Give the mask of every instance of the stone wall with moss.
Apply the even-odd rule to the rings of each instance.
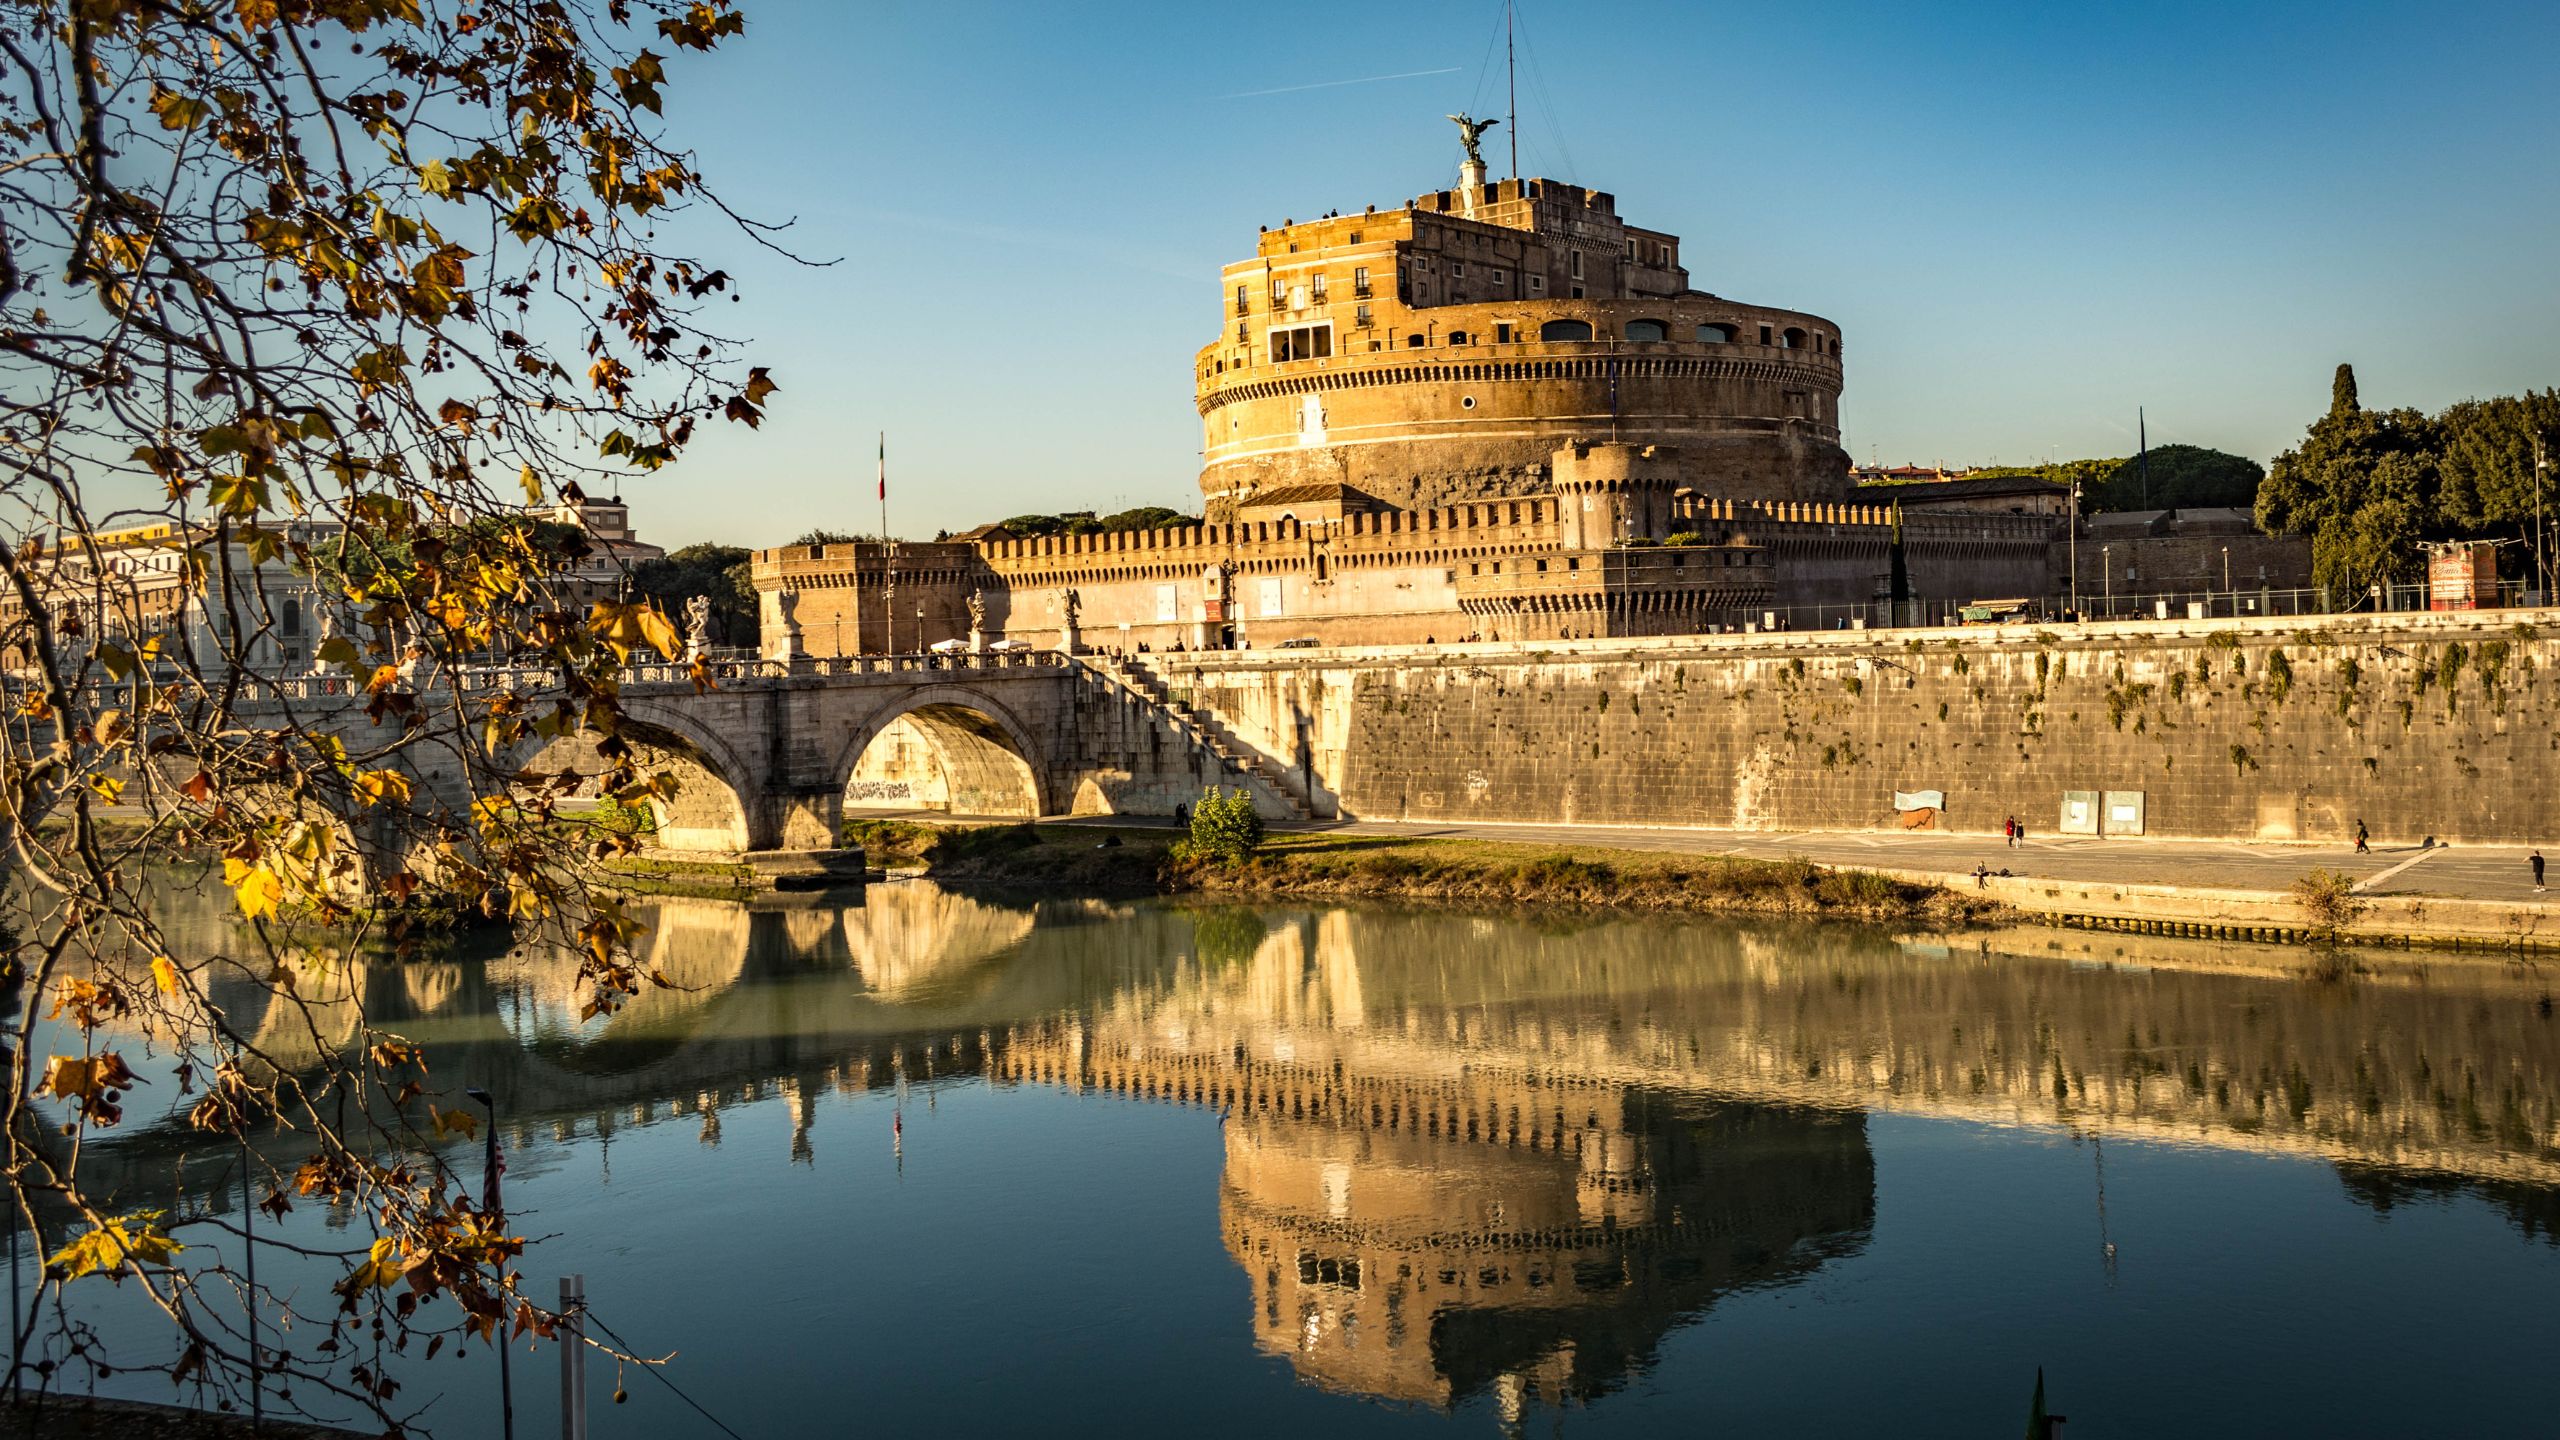
[[[1734,826],[1774,830],[1896,827],[1895,791],[1945,791],[1947,828],[1992,832],[2012,813],[2049,836],[2067,791],[2142,791],[2150,835],[2278,840],[2344,838],[2361,817],[2378,839],[2541,842],[2560,808],[2560,611],[1885,631],[1396,650],[1165,657],[1166,680],[1267,754],[1307,776],[1318,803],[1355,818]]]

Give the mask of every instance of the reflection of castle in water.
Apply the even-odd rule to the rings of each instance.
[[[1221,1230],[1250,1287],[1256,1341],[1317,1384],[1440,1404],[1489,1390],[1502,1402],[1604,1391],[1678,1324],[1740,1287],[1790,1283],[1862,1243],[1875,1211],[1864,1114],[1882,1110],[2295,1152],[2338,1163],[2355,1198],[2378,1209],[2464,1187],[2537,1234],[2560,1215],[2560,1025],[2539,1010],[2540,980],[2483,966],[2402,971],[2336,987],[2232,968],[2225,948],[2039,931],[1948,947],[1849,928],[1611,920],[1556,929],[1437,913],[1208,911],[1056,901],[1032,911],[904,884],[872,889],[862,907],[757,908],[675,901],[657,910],[648,961],[675,981],[606,1019],[578,1022],[571,963],[559,957],[329,966],[257,1030],[268,1053],[289,1065],[356,1034],[356,1014],[427,1044],[445,1086],[483,1085],[505,1098],[517,1140],[687,1118],[714,1139],[722,1107],[778,1097],[791,1109],[795,1159],[819,1153],[817,1096],[966,1073],[1213,1107],[1225,1114]],[[180,1125],[120,1137],[138,1177],[163,1179],[188,1138]]]

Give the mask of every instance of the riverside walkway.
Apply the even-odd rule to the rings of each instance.
[[[1807,859],[1819,864],[1882,871],[1957,887],[1974,887],[1977,864],[1994,873],[1982,889],[2024,911],[2087,919],[2240,929],[2297,927],[2304,917],[2290,895],[2294,882],[2314,869],[2346,874],[2372,907],[2356,930],[2362,936],[2547,948],[2560,944],[2560,890],[2536,894],[2527,857],[2533,847],[2379,843],[2360,856],[2351,845],[2037,835],[2012,848],[1997,834],[1743,830],[1711,828],[1358,821],[1338,823],[1273,822],[1273,832],[1587,847],[1678,854]],[[1127,816],[1082,816],[1042,822],[1115,828],[1171,827],[1170,820]],[[971,824],[931,813],[895,818]],[[2544,853],[2560,861],[2560,843]]]

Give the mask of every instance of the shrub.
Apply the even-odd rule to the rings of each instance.
[[[1226,792],[1212,786],[1194,806],[1190,817],[1187,853],[1192,858],[1237,864],[1251,857],[1263,843],[1267,830],[1250,797],[1241,788]]]
[[[2356,892],[2354,878],[2346,874],[2325,869],[2315,869],[2296,880],[2292,887],[2293,900],[2302,911],[2308,927],[2321,937],[2333,937],[2354,924],[2369,909],[2369,902]]]
[[[608,795],[599,800],[591,821],[597,828],[612,834],[627,835],[641,835],[654,834],[656,830],[655,812],[644,802],[628,806]]]

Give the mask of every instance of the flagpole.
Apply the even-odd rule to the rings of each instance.
[[[891,560],[886,494],[885,433],[884,429],[879,436],[878,461],[878,496],[881,512],[879,539],[884,581],[884,609],[883,654],[894,654],[895,600],[895,578]]]

